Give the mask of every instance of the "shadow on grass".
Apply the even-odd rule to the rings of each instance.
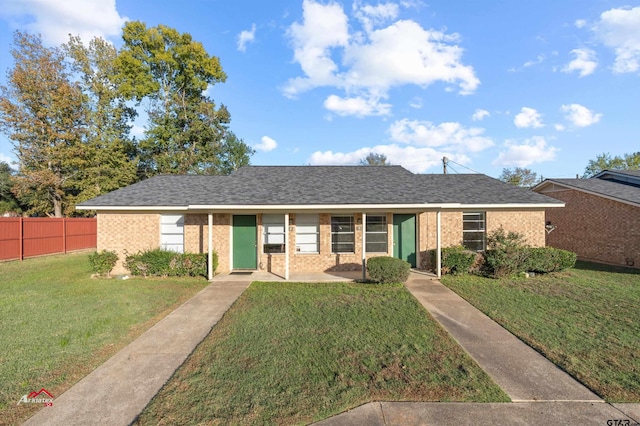
[[[632,274],[636,274],[640,275],[640,269],[618,266],[611,265],[592,262],[582,261],[577,261],[573,269],[606,272],[613,273]]]

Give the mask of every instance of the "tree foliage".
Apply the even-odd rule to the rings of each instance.
[[[640,170],[640,150],[639,152],[623,154],[622,156],[612,156],[608,153],[604,153],[597,156],[595,160],[590,160],[584,171],[583,178],[588,178],[596,175],[602,171],[607,170]]]
[[[135,147],[129,135],[131,126],[130,122],[135,116],[135,110],[127,105],[118,88],[112,81],[112,77],[115,73],[115,62],[118,50],[102,38],[93,38],[86,47],[79,37],[70,37],[70,41],[62,47],[71,61],[71,69],[79,79],[78,83],[83,95],[85,132],[83,136],[83,149],[78,158],[78,172],[73,178],[73,187],[72,191],[75,204],[135,182],[137,178],[137,163]]]
[[[371,152],[364,158],[359,161],[359,165],[366,166],[386,166],[391,165],[387,158],[384,154],[380,154]]]
[[[13,192],[13,185],[14,187],[13,176],[14,173],[9,164],[5,162],[0,162],[0,215],[9,212],[20,213],[22,210],[19,201],[15,196]]]
[[[514,169],[504,168],[501,175],[499,179],[504,182],[509,183],[516,186],[528,188],[533,187],[536,183],[538,179],[537,173],[527,168],[514,167]]]
[[[83,97],[80,88],[70,82],[69,74],[65,67],[65,56],[60,48],[45,48],[40,37],[17,31],[14,35],[14,45],[11,51],[16,65],[7,74],[8,85],[1,88],[0,103],[0,128],[13,140],[19,163],[19,173],[14,178],[17,197],[27,200],[30,213],[46,214],[61,217],[69,196],[67,189],[79,166],[76,160],[82,149],[81,143],[84,135]]]
[[[224,105],[217,107],[207,93],[214,84],[226,81],[226,76],[217,57],[208,54],[201,43],[194,41],[190,35],[162,25],[150,28],[140,22],[129,22],[125,25],[123,35],[124,45],[118,56],[118,72],[116,80],[125,96],[139,103],[146,99],[148,103],[149,124],[145,136],[139,143],[139,149],[142,171],[147,176],[162,173],[222,173],[226,167],[220,157],[231,155],[224,150],[230,147],[236,149],[234,155],[238,153],[238,144],[245,144],[233,136],[227,136],[230,115]],[[246,157],[240,160],[248,162],[248,156],[252,151],[247,147],[243,150]],[[231,145],[225,145],[225,141],[231,141]]]

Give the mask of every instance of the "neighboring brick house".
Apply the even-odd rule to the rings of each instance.
[[[563,209],[547,209],[546,220],[551,231],[547,236],[547,245],[576,252],[579,259],[623,266],[640,267],[640,170],[633,171],[604,171],[589,179],[547,179],[532,189],[537,192],[563,201],[567,206]]]
[[[486,242],[486,234],[500,227],[523,233],[531,245],[545,245],[545,208],[562,207],[563,203],[548,197],[504,183],[484,175],[419,175],[397,166],[245,166],[228,176],[173,175],[157,176],[79,204],[77,208],[97,211],[98,225],[98,250],[114,250],[121,256],[114,273],[125,273],[122,263],[125,253],[161,247],[179,251],[206,253],[215,250],[219,258],[218,272],[237,270],[264,270],[288,277],[290,272],[359,270],[368,257],[386,255],[404,259],[420,269],[431,268],[429,252],[439,247],[463,244],[474,250],[484,250]]]

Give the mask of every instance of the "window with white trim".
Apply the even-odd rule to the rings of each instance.
[[[353,216],[331,216],[331,249],[332,253],[355,253],[355,233],[354,220]]]
[[[160,220],[160,224],[161,236],[160,245],[163,250],[173,251],[179,253],[184,253],[184,215],[161,215]]]
[[[285,253],[285,224],[284,215],[276,214],[264,214],[262,217],[263,241],[263,253],[267,254],[276,253]]]
[[[387,219],[386,215],[374,216],[366,215],[366,253],[388,253],[388,234]]]
[[[319,214],[296,214],[295,220],[296,224],[296,253],[319,253]]]
[[[486,250],[486,216],[485,212],[463,212],[463,246],[469,250],[478,252]]]

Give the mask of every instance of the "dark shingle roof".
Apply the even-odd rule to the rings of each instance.
[[[457,203],[466,204],[561,204],[558,200],[501,182],[484,175],[416,175],[399,166],[370,167],[356,166],[245,166],[229,176],[185,176],[171,175],[157,176],[79,204],[79,207],[108,207],[123,206],[146,207],[204,205],[208,206],[257,205],[311,205],[384,204],[388,205]]]
[[[588,179],[549,179],[544,182],[551,182],[560,184],[564,186],[597,194],[616,199],[626,202],[630,202],[636,204],[640,204],[640,188],[633,186],[620,183],[613,181],[596,178]],[[542,187],[543,183],[538,186]]]

